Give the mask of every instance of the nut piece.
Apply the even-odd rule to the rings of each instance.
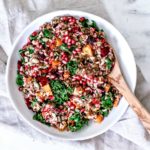
[[[73,94],[74,95],[82,95],[83,91],[83,89],[80,85],[79,87],[75,87]]]
[[[35,58],[33,58],[32,57],[31,62],[35,64],[39,63],[39,60]]]
[[[91,45],[87,44],[89,45],[84,46],[82,50],[83,51],[83,55],[87,55],[91,57],[92,55],[93,57],[93,53]]]

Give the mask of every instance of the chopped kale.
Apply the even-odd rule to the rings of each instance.
[[[55,99],[53,100],[58,104],[62,104],[66,101],[69,100],[69,96],[73,91],[74,90],[70,87],[67,87],[62,81],[58,80],[52,80],[50,83],[50,85],[52,89]]]
[[[86,124],[87,126],[88,122],[88,119],[83,118],[80,113],[81,112],[75,112],[69,119],[71,123],[70,123],[68,127],[69,127],[70,131],[75,132],[79,130]]]
[[[76,61],[71,61],[67,63],[67,68],[71,74],[72,75],[74,75],[75,74],[77,69],[78,69],[78,65]]]
[[[23,80],[23,76],[21,74],[17,74],[16,81],[17,85],[22,86],[23,86],[24,82]]]
[[[51,30],[45,29],[44,29],[43,33],[44,37],[52,39],[54,35]]]

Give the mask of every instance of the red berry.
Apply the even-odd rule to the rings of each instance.
[[[25,102],[28,108],[31,108],[31,103],[29,98],[27,98],[26,97]]]
[[[19,60],[17,64],[18,71],[19,69],[20,71],[20,68],[22,64],[20,60]]]
[[[105,57],[109,52],[109,47],[103,47],[105,48],[101,48],[101,57]]]
[[[71,42],[71,44],[75,44],[75,40],[72,39]]]
[[[41,83],[42,86],[46,85],[48,83],[48,79],[47,78],[43,76],[39,76],[38,78],[37,76],[37,81]]]
[[[52,95],[50,95],[49,98],[50,100],[54,100],[54,96]]]
[[[96,105],[94,104],[99,104],[101,102],[95,98],[93,98],[92,103],[92,104]]]
[[[32,34],[32,36],[36,36],[37,34],[37,32],[35,30]]]
[[[82,17],[78,20],[81,22],[82,22],[86,19],[83,17]]]
[[[64,16],[63,19],[63,21],[68,21],[68,17]]]

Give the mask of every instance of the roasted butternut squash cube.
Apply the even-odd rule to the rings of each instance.
[[[61,39],[57,38],[56,41],[56,45],[57,47],[62,45],[62,43]]]
[[[101,123],[103,120],[103,116],[101,115],[97,115],[95,121],[99,123]]]
[[[89,45],[84,46],[82,50],[83,54],[84,55],[91,56],[89,57],[93,56],[93,53],[91,45],[87,44]]]
[[[60,61],[56,60],[53,60],[52,63],[52,68],[56,69],[60,64]]]
[[[49,84],[47,84],[42,87],[42,88],[44,92],[48,92],[50,94],[48,95],[53,95]]]
[[[63,75],[64,79],[65,80],[69,78],[70,74],[68,71],[65,71]]]
[[[109,92],[111,86],[109,85],[111,84],[106,84],[105,88],[105,92]]]

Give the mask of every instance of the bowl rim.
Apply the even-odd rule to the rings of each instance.
[[[128,103],[125,109],[114,119],[108,127],[104,129],[100,132],[95,133],[89,136],[83,137],[73,138],[64,138],[60,137],[47,133],[41,129],[32,124],[29,120],[26,119],[17,107],[14,102],[13,98],[12,98],[9,86],[9,69],[11,58],[14,52],[16,46],[20,39],[29,28],[35,23],[39,20],[40,20],[44,17],[46,17],[51,14],[57,14],[57,13],[61,14],[61,12],[66,13],[66,14],[69,13],[71,14],[71,12],[76,13],[81,13],[81,15],[83,15],[85,14],[91,18],[93,17],[98,18],[115,30],[119,36],[121,36],[124,41],[128,47],[131,53],[131,57],[132,57],[135,68],[135,84],[132,90],[134,92],[136,86],[137,76],[137,70],[134,56],[132,51],[125,39],[119,31],[108,21],[102,18],[101,17],[87,12],[75,10],[71,10],[65,9],[67,10],[61,10],[53,11],[38,17],[29,23],[18,36],[13,44],[10,54],[8,58],[6,70],[6,87],[9,99],[11,102],[13,106],[17,112],[23,119],[25,122],[38,131],[49,137],[51,137],[55,139],[71,141],[80,141],[90,139],[99,135],[105,132],[109,129],[116,123],[118,122],[118,121],[121,117],[126,111],[128,107]]]

